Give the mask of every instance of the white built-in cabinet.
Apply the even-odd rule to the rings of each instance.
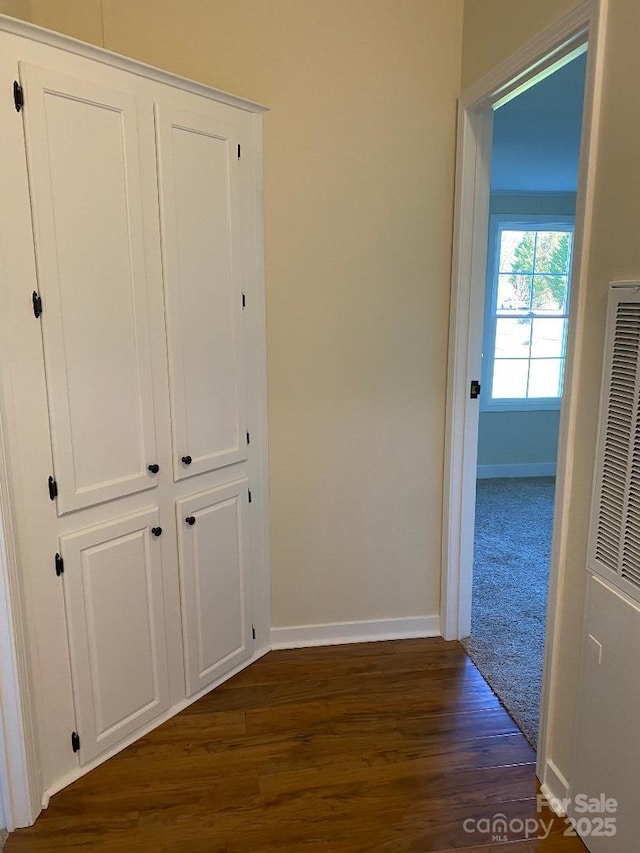
[[[261,107],[6,19],[0,23],[0,79],[6,80],[0,120],[4,135],[0,182],[5,189],[0,214],[0,256],[2,423],[12,530],[15,535],[15,595],[23,620],[30,699],[43,792],[53,792],[228,677],[267,648],[269,631],[264,340],[261,222]]]

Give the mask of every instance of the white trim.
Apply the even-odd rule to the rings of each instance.
[[[0,423],[0,612],[7,615],[0,623],[0,805],[4,820],[4,828],[9,830],[33,824],[39,812],[36,793],[38,785],[34,773],[35,747],[31,725],[28,683],[21,666],[24,655],[20,643],[22,637],[21,622],[11,601],[19,601],[17,586],[14,582],[18,572],[15,548],[15,541],[9,497],[5,449]]]
[[[535,36],[519,49],[466,89],[461,96],[461,105],[467,109],[503,104],[521,90],[523,82],[537,82],[540,77],[573,57],[577,47],[586,40],[585,35],[594,12],[594,6],[598,0],[584,0],[555,23]]]
[[[471,317],[482,317],[484,310],[489,217],[491,141],[494,115],[490,110],[468,110],[460,104],[458,112],[458,132],[449,342],[444,457],[441,606],[442,632],[445,639],[451,640],[469,636],[471,620],[471,585],[470,570],[465,574],[460,567],[471,567],[473,558],[473,537],[467,534],[473,528],[475,512],[475,493],[479,416],[479,400],[469,403],[469,382],[481,377],[482,341],[482,323],[471,323]],[[482,283],[473,288],[471,282]]]
[[[269,465],[267,387],[266,306],[264,226],[264,154],[263,123],[261,117],[256,115],[252,120],[253,144],[253,170],[252,177],[255,232],[253,236],[255,249],[252,255],[256,265],[251,278],[255,283],[253,311],[247,312],[247,322],[253,322],[252,338],[255,342],[255,375],[258,390],[253,403],[255,415],[255,426],[256,444],[256,456],[258,460],[258,475],[254,482],[260,510],[255,527],[256,533],[251,546],[255,557],[254,564],[262,567],[259,579],[254,574],[253,607],[254,621],[258,637],[267,637],[271,628],[270,536],[269,523]]]
[[[271,629],[271,644],[273,649],[291,649],[315,646],[334,645],[362,642],[368,642],[440,636],[440,617],[436,615],[426,616],[345,622],[297,626],[277,627]]]
[[[71,37],[45,29],[36,25],[4,15],[0,15],[0,31],[18,36],[72,53],[137,75],[157,82],[176,87],[182,90],[251,112],[258,113],[265,113],[269,108],[258,103],[154,67],[94,45],[88,44]]]
[[[477,466],[477,479],[483,479],[527,477],[544,477],[555,476],[557,467],[555,462],[539,462],[535,463],[488,464]]]
[[[561,397],[556,398],[537,398],[510,400],[504,399],[481,403],[480,413],[522,412],[547,411],[559,411],[561,407]]]
[[[543,776],[542,774],[541,792],[547,800],[551,809],[560,817],[564,817],[566,813],[562,805],[567,799],[569,795],[569,784],[567,780],[551,759],[548,759],[545,764]]]
[[[545,649],[543,672],[537,768],[538,776],[546,783],[547,767],[555,767],[550,758],[553,741],[553,709],[556,685],[561,677],[557,656],[553,654],[558,617],[565,595],[570,499],[572,490],[576,437],[579,432],[577,391],[582,368],[581,357],[585,344],[584,335],[585,295],[593,218],[604,67],[608,0],[594,0],[589,12],[589,46],[585,87],[585,97],[576,212],[576,237],[574,245],[572,283],[572,314],[569,325],[563,406],[560,420],[558,458],[558,474],[556,482],[554,523],[551,552]]]
[[[587,0],[537,36],[462,94],[459,110],[450,339],[447,394],[443,529],[442,614],[443,634],[448,640],[463,637],[470,627],[472,545],[465,544],[472,542],[475,510],[471,477],[476,478],[478,407],[468,400],[468,380],[479,374],[480,360],[475,331],[469,318],[483,315],[472,313],[476,291],[484,289],[484,277],[478,259],[487,254],[480,241],[487,243],[487,212],[478,199],[488,192],[489,177],[484,170],[473,167],[489,155],[481,130],[497,101],[546,69],[566,59],[588,35],[589,44],[581,150],[572,277],[572,304],[568,335],[564,398],[561,413],[554,527],[552,548],[542,702],[542,712],[538,751],[538,773],[544,773],[552,746],[552,724],[558,663],[554,650],[557,617],[564,593],[569,507],[577,426],[576,394],[584,321],[584,294],[593,210],[594,187],[604,54],[604,28],[608,0]]]

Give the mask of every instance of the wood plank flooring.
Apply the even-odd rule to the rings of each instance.
[[[11,834],[5,853],[82,850],[181,853],[295,853],[302,851],[413,853],[461,851],[473,853],[585,853],[579,838],[565,836],[568,827],[547,809],[537,810],[534,753],[459,645],[437,639],[362,644],[273,652],[56,796],[34,826]],[[508,828],[492,830],[492,817],[502,815]],[[550,830],[546,840],[537,840],[542,821]]]

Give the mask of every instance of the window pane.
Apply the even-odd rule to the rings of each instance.
[[[500,274],[498,281],[497,306],[497,311],[530,311],[532,279],[531,276],[508,274]]]
[[[496,326],[495,357],[500,358],[528,358],[531,335],[531,319],[497,319]]]
[[[563,348],[566,320],[562,319],[539,319],[537,318],[533,320],[533,329],[531,347],[531,354],[533,358],[546,358],[561,357],[563,353]]]
[[[561,373],[564,359],[550,359],[532,360],[530,368],[528,397],[533,398],[558,397],[561,395]]]
[[[532,309],[538,312],[561,313],[566,313],[566,307],[568,284],[568,277],[565,275],[535,275],[533,285]]]
[[[572,233],[561,231],[537,231],[537,237],[535,259],[535,271],[541,273],[567,274],[569,269]]]
[[[509,359],[507,360],[495,360],[494,365],[492,391],[492,398],[525,398],[527,390],[528,359]]]
[[[500,238],[499,272],[532,272],[534,264],[535,231],[511,230],[502,230]]]

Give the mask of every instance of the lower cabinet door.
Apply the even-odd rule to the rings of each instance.
[[[158,508],[148,510],[72,534],[61,537],[60,544],[64,565],[64,584],[81,765],[112,747],[168,709],[169,697],[162,580],[161,535]]]
[[[206,687],[252,655],[252,642],[249,576],[247,564],[247,538],[248,534],[247,513],[248,496],[247,481],[244,479],[177,501],[178,531],[183,601],[183,621],[187,691],[189,696]]]

